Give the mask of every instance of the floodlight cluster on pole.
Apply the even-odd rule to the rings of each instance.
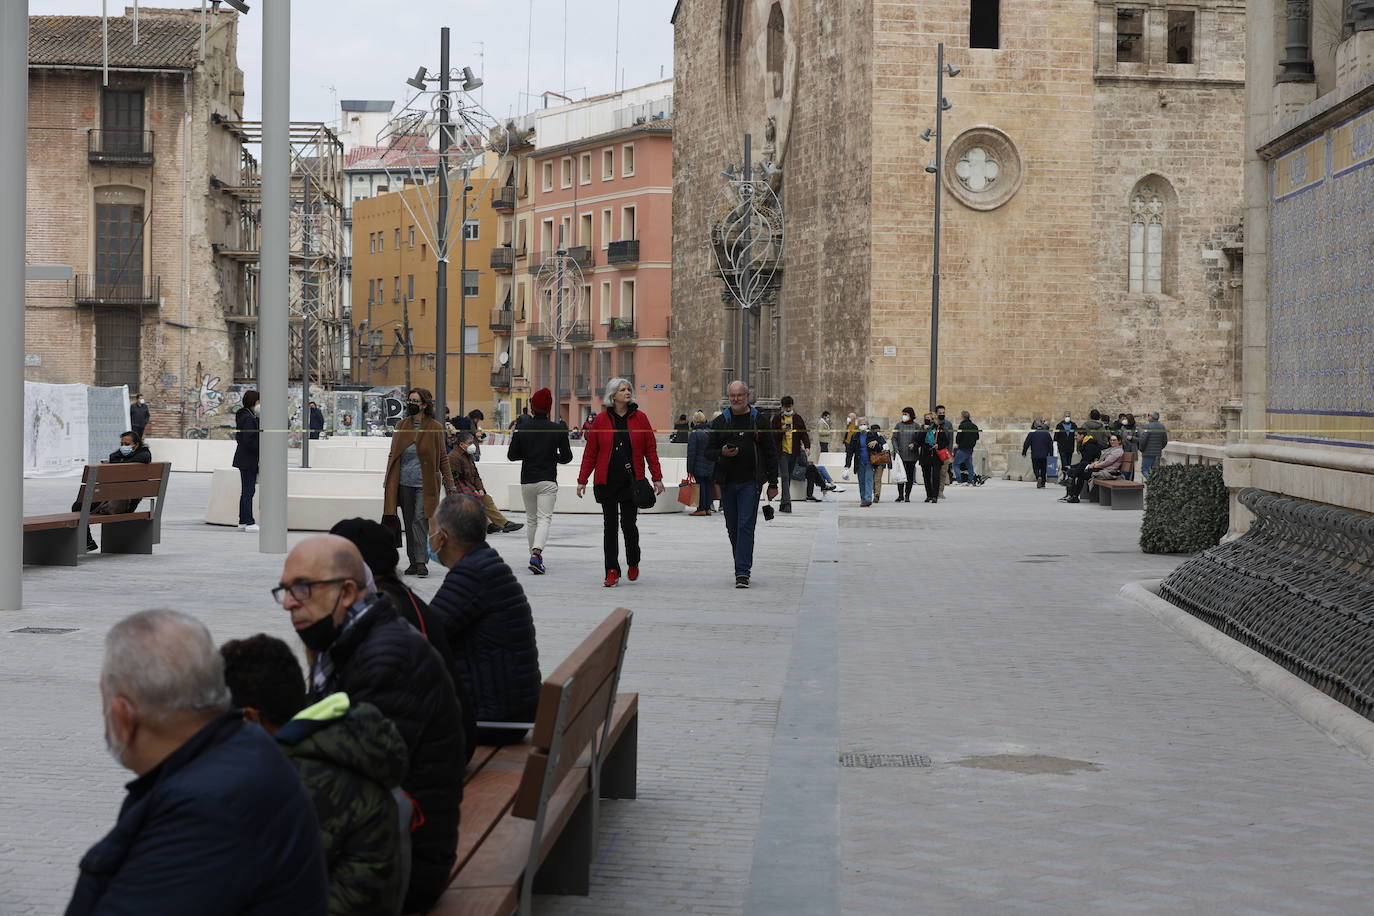
[[[498,130],[498,122],[470,96],[484,84],[470,67],[450,67],[450,28],[440,30],[440,64],[437,73],[422,65],[405,82],[415,93],[378,135],[377,145],[382,147],[382,161],[390,186],[402,188],[402,203],[436,256],[436,308],[435,415],[441,418],[447,405],[448,317],[448,272],[455,232],[459,232],[460,271],[466,271],[466,235],[462,228],[482,196],[471,196],[470,172],[489,151],[504,155],[504,133]],[[459,413],[465,413],[466,349],[466,288],[460,272],[460,288]],[[450,181],[462,180],[461,219],[450,220]]]

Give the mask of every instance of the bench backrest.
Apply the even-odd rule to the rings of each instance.
[[[528,757],[512,811],[517,816],[538,821],[548,798],[591,747],[593,771],[601,748],[594,746],[600,728],[604,734],[612,714],[618,682],[632,616],[629,610],[618,607],[543,681],[531,741],[533,748]]]
[[[1119,470],[1122,474],[1129,473],[1134,469],[1136,452],[1124,452],[1122,458]]]
[[[166,477],[170,464],[165,462],[147,463],[129,462],[131,463],[89,465],[85,467],[79,499],[84,502],[89,489],[90,503],[117,500],[159,498],[163,495]]]

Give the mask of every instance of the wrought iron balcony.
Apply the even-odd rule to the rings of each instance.
[[[533,347],[550,346],[554,343],[554,339],[551,328],[538,323],[530,323],[526,337],[528,344]]]
[[[514,324],[514,320],[513,312],[509,309],[498,309],[492,311],[489,322],[489,328],[494,331],[509,333],[513,328]]]
[[[491,269],[496,271],[509,272],[513,270],[516,255],[514,249],[508,246],[493,248],[491,252],[490,265]]]
[[[92,163],[130,165],[150,165],[154,163],[153,143],[154,133],[149,130],[121,129],[99,129],[93,128],[88,130],[88,161]]]
[[[491,387],[495,389],[509,389],[512,384],[512,372],[511,368],[507,366],[498,369],[491,372]]]
[[[498,210],[513,210],[516,205],[516,201],[517,189],[513,186],[505,186],[492,190],[491,201],[493,209]]]
[[[569,260],[580,268],[585,269],[594,266],[596,260],[589,246],[573,246],[566,249]],[[545,264],[553,261],[556,256],[556,250],[539,252],[529,260],[529,273],[538,273]]]
[[[633,339],[636,337],[634,321],[626,318],[612,317],[609,323],[608,338],[614,340],[622,340]]]
[[[111,280],[100,279],[87,274],[81,274],[74,277],[74,298],[77,305],[131,307],[156,306],[160,304],[160,276],[148,276]]]
[[[639,252],[640,240],[611,241],[608,246],[607,263],[611,265],[626,266],[637,264],[640,256]]]
[[[575,392],[578,397],[590,397],[592,393],[592,385],[590,376],[578,374],[575,378]]]
[[[574,323],[567,337],[567,342],[590,342],[595,338],[591,328],[590,321],[586,320],[581,320]]]

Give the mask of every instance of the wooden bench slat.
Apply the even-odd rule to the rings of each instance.
[[[87,465],[83,473],[83,485],[90,482],[93,477],[102,483],[114,483],[144,481],[160,481],[171,465],[167,462],[153,462],[146,464],[135,462],[127,463]]]
[[[559,702],[564,686],[572,681],[565,721],[572,721],[598,690],[604,680],[619,665],[625,630],[631,615],[627,609],[617,608],[546,678],[541,688],[534,729],[531,734],[531,744],[547,749],[553,741]]]
[[[449,888],[428,912],[429,916],[507,916],[515,910],[518,900],[518,888],[514,886],[506,887],[495,886],[463,889]]]
[[[452,875],[456,875],[462,870],[473,853],[484,841],[511,807],[521,780],[520,771],[485,769],[465,785],[455,862]]]
[[[489,745],[479,745],[474,748],[473,754],[465,769],[464,780],[465,784],[473,778],[492,758],[500,748]]]
[[[130,521],[150,520],[153,514],[149,512],[136,512],[114,515],[91,515],[88,519],[88,525],[116,523]]]
[[[518,817],[532,819],[537,816],[541,788],[546,778],[552,780],[555,785],[559,784],[567,773],[578,765],[579,759],[591,745],[598,731],[604,727],[608,708],[612,702],[611,692],[615,681],[613,671],[607,673],[576,717],[565,726],[558,761],[552,773],[546,773],[550,760],[548,752],[538,747],[529,756],[513,812]]]
[[[1143,482],[1119,479],[1094,479],[1095,485],[1114,489],[1142,489],[1145,485]]]
[[[160,478],[149,481],[113,482],[100,481],[92,486],[92,503],[102,501],[153,498],[158,497],[161,487]],[[78,500],[84,499],[84,488],[78,495]]]
[[[23,522],[23,531],[36,531],[78,527],[80,517],[80,513],[61,513],[46,515],[24,517]]]

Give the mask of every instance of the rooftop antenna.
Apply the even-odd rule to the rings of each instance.
[[[563,69],[562,92],[566,98],[568,94],[567,63],[568,9],[568,0],[564,0],[563,42]]]
[[[619,56],[620,40],[621,18],[621,0],[617,0],[616,5],[615,54],[614,52],[613,75],[613,92],[616,91],[616,79],[619,72]]]
[[[529,10],[527,24],[527,54],[525,95],[527,105],[531,95],[531,81],[532,37],[532,28],[534,0],[529,0]]]
[[[477,41],[478,51],[477,55],[479,59],[479,75],[484,85],[485,75],[485,45],[484,41]],[[479,95],[479,105],[485,108],[485,90],[483,85]]]

